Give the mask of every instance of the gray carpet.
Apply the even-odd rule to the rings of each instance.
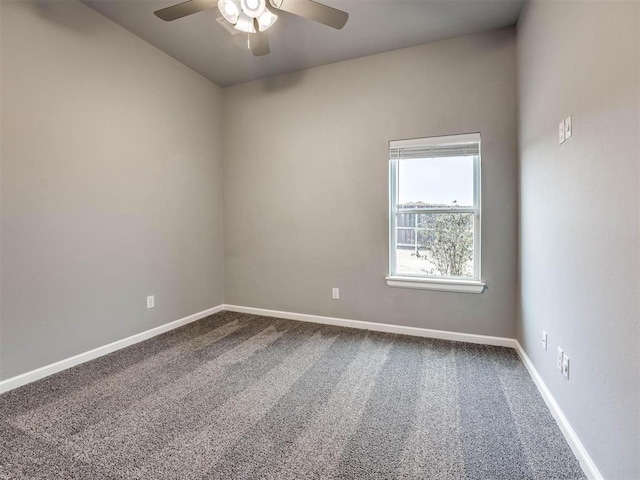
[[[0,479],[46,478],[79,479],[581,479],[585,477],[521,361],[513,350],[339,328],[228,312],[223,312],[0,396]]]

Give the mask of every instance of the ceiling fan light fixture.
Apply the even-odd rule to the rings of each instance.
[[[313,0],[187,0],[172,6],[153,11],[157,17],[167,22],[179,19],[198,12],[218,7],[223,18],[218,17],[216,21],[232,34],[237,30],[249,34],[247,39],[249,48],[254,56],[260,56],[267,55],[270,51],[268,39],[264,32],[277,22],[278,17],[275,12],[283,11],[304,18],[338,29],[343,28],[349,17],[348,13],[323,4]]]
[[[267,8],[266,4],[266,0],[218,0],[218,7],[222,15],[227,21],[233,25],[235,29],[247,33],[256,33],[256,28],[254,24],[254,19],[257,20],[259,32],[262,32],[271,27],[276,21],[278,17]]]

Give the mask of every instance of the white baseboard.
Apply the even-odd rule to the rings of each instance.
[[[560,429],[581,466],[588,478],[592,480],[603,480],[603,477],[564,414],[540,375],[518,341],[516,339],[515,344],[516,350],[546,403]]]
[[[306,314],[279,311],[266,309],[225,304],[224,310],[236,312],[316,323],[368,330],[373,331],[406,335],[480,344],[515,348],[515,340],[510,338],[461,333],[431,329],[379,323]]]
[[[54,363],[8,379],[0,382],[0,394],[54,374],[80,364],[105,355],[145,340],[219,312],[223,310],[223,305],[214,307],[131,336]]]

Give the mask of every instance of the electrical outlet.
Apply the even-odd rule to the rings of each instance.
[[[546,352],[547,350],[547,332],[543,330],[542,333],[542,347]]]
[[[147,296],[147,309],[154,308],[155,304],[154,296],[152,294],[151,296]]]
[[[339,288],[332,288],[332,299],[340,299]]]
[[[564,120],[559,123],[559,130],[558,128],[559,136],[559,144],[563,144],[565,141],[565,122]]]
[[[563,364],[564,354],[563,350],[559,347],[557,349],[557,356],[556,363],[558,370],[562,372],[563,370]]]
[[[562,369],[562,373],[564,377],[568,380],[569,378],[569,367],[570,363],[569,357],[565,354],[563,354]]]
[[[565,127],[565,141],[569,139],[572,135],[572,118],[573,117],[569,116],[565,119],[564,123]]]

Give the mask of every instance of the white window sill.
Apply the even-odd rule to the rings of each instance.
[[[434,278],[407,277],[395,276],[388,276],[386,279],[387,285],[391,287],[432,290],[440,291],[466,293],[481,294],[487,285],[483,282],[468,280],[438,279]]]

